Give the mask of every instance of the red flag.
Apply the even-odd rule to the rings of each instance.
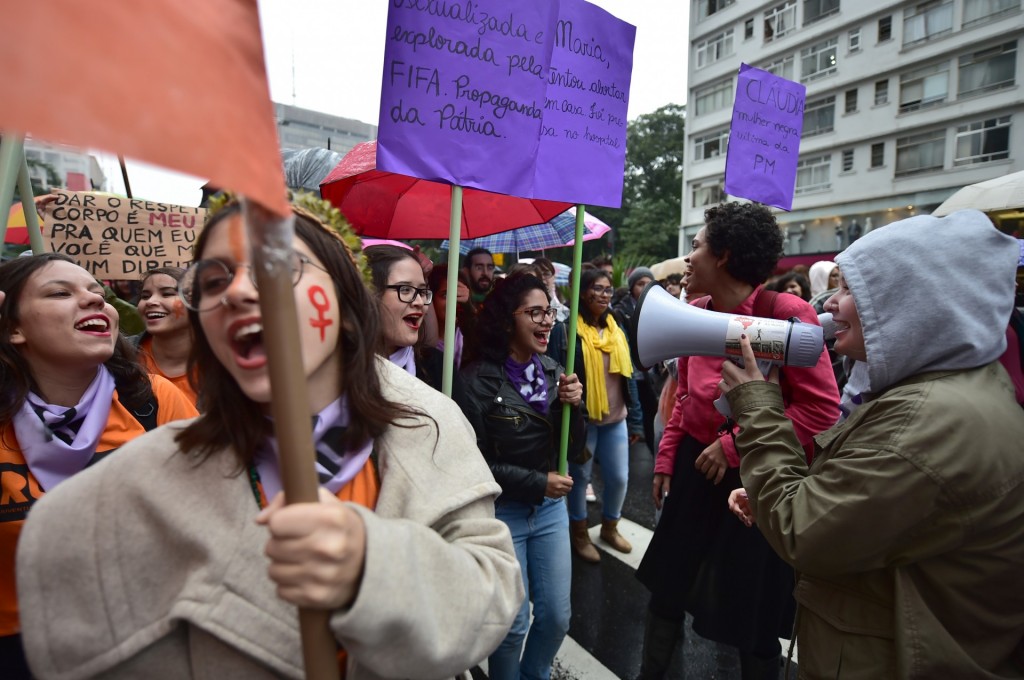
[[[236,191],[283,215],[288,211],[273,110],[266,77],[256,0],[106,0],[97,3],[78,0],[6,0],[0,4],[0,22],[5,34],[0,41],[0,90],[6,94],[0,112],[0,128],[77,146],[103,149],[209,179],[214,185]]]

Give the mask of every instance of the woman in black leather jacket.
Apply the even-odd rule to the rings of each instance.
[[[557,471],[563,402],[571,405],[568,458],[576,460],[584,453],[585,423],[581,408],[582,386],[576,374],[566,376],[560,364],[545,355],[555,314],[543,282],[531,274],[515,274],[498,282],[486,299],[476,323],[477,347],[482,358],[461,370],[465,393],[455,397],[475,431],[478,445],[502,489],[494,514],[509,526],[528,595],[507,637],[489,659],[488,668],[491,679],[549,678],[553,659],[568,629],[570,614],[571,561],[568,534],[568,516],[564,499],[572,485],[572,478]],[[532,600],[534,620],[531,627],[529,617]]]

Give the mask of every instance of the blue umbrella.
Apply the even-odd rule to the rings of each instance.
[[[570,245],[575,237],[576,220],[575,209],[571,208],[545,223],[522,227],[475,239],[464,239],[460,241],[460,253],[465,254],[475,247],[482,247],[497,253],[516,253]],[[586,215],[584,241],[600,237],[611,228],[591,215]],[[447,239],[439,246],[443,250],[447,250],[449,246]]]

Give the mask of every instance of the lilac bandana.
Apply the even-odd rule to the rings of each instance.
[[[505,366],[506,374],[509,380],[531,407],[541,414],[548,415],[548,389],[547,380],[539,356],[534,353],[530,362],[523,364],[518,363],[510,356],[506,359]]]
[[[454,368],[458,369],[461,365],[461,361],[463,349],[464,341],[462,333],[460,329],[456,326],[455,333]],[[443,337],[437,343],[436,348],[442,352],[444,349],[444,341]]]
[[[389,356],[389,360],[396,365],[406,370],[412,376],[416,377],[416,369],[415,358],[412,345],[399,349]]]
[[[316,450],[316,468],[320,485],[335,495],[358,474],[370,456],[374,442],[370,438],[357,450],[342,451],[341,439],[349,422],[349,413],[344,395],[323,409],[315,418],[313,433],[314,446]],[[276,440],[272,439],[255,455],[256,467],[268,503],[282,489]]]
[[[29,469],[45,491],[50,491],[61,482],[84,469],[94,457],[99,440],[107,425],[115,389],[114,378],[104,366],[100,366],[95,377],[76,406],[71,408],[47,403],[30,391],[20,411],[12,418],[16,436]]]

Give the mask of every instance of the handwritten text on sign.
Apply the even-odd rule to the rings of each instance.
[[[48,248],[54,252],[66,254],[99,279],[137,279],[149,269],[168,266],[186,267],[192,258],[193,246],[205,220],[206,210],[95,193],[59,191],[56,200],[46,206],[43,233]]]
[[[391,0],[384,66],[377,163],[384,170],[508,194],[620,206],[626,130],[626,115],[635,28],[580,0],[523,0],[510,9],[504,0],[470,0],[456,4],[422,0]],[[561,159],[564,167],[549,169],[541,182],[537,166],[553,158]],[[611,188],[595,178],[611,176]]]
[[[739,71],[725,172],[725,193],[787,210],[791,210],[794,193],[806,95],[806,89],[803,85],[742,63]]]

